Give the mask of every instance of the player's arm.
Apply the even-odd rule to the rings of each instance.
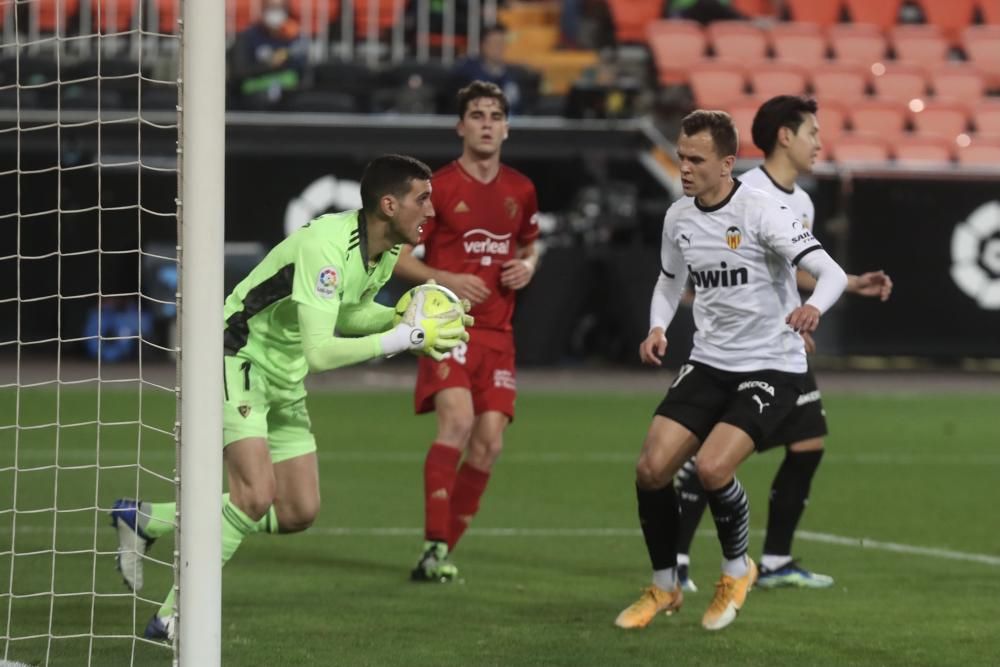
[[[340,332],[347,335],[354,336],[383,332],[391,328],[394,313],[394,309],[374,302],[374,294],[369,299],[357,305],[342,307],[337,323],[337,327]]]
[[[394,269],[394,275],[414,284],[423,284],[432,280],[454,292],[460,299],[467,299],[473,304],[481,303],[489,297],[490,291],[483,280],[477,275],[469,273],[456,273],[435,268],[414,256],[412,246],[404,245]]]
[[[883,271],[867,272],[859,275],[847,274],[847,281],[846,293],[869,297],[877,297],[883,302],[888,300],[893,288],[893,283],[890,277]],[[807,272],[800,269],[796,275],[797,285],[800,291],[812,292],[816,285],[816,279]]]
[[[500,280],[502,285],[510,289],[519,290],[527,286],[533,277],[536,269],[539,257],[535,241],[531,241],[518,247],[516,253],[516,257],[503,263]]]
[[[661,263],[660,272],[652,294],[650,309],[650,330],[645,340],[640,344],[639,353],[641,362],[656,366],[662,365],[661,359],[666,351],[668,342],[665,333],[677,311],[686,285],[688,271],[679,247],[667,236],[665,222],[665,230],[661,244]]]

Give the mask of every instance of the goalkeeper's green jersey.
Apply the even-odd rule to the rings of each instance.
[[[274,382],[288,387],[301,382],[309,371],[303,351],[298,310],[300,304],[322,311],[341,333],[362,334],[383,331],[391,326],[393,309],[374,303],[374,297],[391,276],[400,251],[398,245],[383,253],[377,262],[370,262],[367,254],[367,226],[362,210],[319,216],[277,245],[235,288],[226,300],[224,312],[225,324],[224,340],[225,354],[247,357]]]

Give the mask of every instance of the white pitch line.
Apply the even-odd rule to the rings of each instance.
[[[843,546],[866,550],[882,551],[922,556],[940,559],[973,562],[1000,567],[1000,556],[905,544],[863,538],[849,537],[811,531],[797,531],[795,535],[798,540]],[[534,528],[499,527],[495,528],[471,528],[467,534],[482,537],[509,538],[515,537],[538,538],[612,538],[641,536],[641,530],[633,528]],[[423,534],[423,530],[417,527],[378,527],[372,528],[350,527],[312,527],[304,535],[316,537],[417,537]],[[16,531],[32,534],[51,533],[51,526],[20,525]],[[92,530],[81,527],[63,527],[58,532],[70,532],[76,534],[91,534]],[[704,538],[716,537],[713,530],[699,530],[697,536]],[[9,544],[9,532],[3,529],[0,533],[0,544]],[[758,537],[763,536],[764,531],[756,530],[752,533]]]

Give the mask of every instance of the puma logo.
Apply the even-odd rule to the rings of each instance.
[[[757,402],[759,406],[760,414],[762,414],[765,407],[769,407],[770,403],[764,403],[758,395],[755,394],[750,397]]]
[[[691,245],[691,235],[680,234],[681,239],[685,241],[686,241],[689,246]]]

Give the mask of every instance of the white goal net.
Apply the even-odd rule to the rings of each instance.
[[[136,0],[0,0],[0,467],[0,661],[44,665],[158,665],[172,662],[175,647],[142,639],[143,628],[175,581],[174,538],[160,539],[145,558],[145,587],[138,595],[127,588],[114,568],[117,540],[108,515],[113,502],[122,497],[172,501],[176,493],[179,376],[176,371],[178,258],[179,16],[176,3]]]

